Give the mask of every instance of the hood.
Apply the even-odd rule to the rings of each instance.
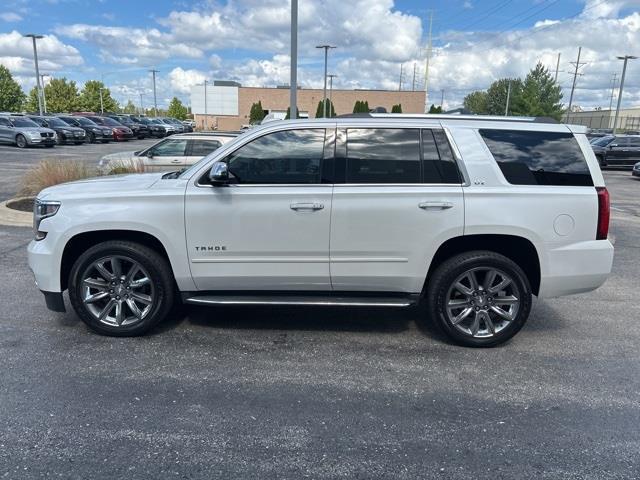
[[[74,198],[102,196],[107,197],[120,194],[122,192],[128,192],[146,190],[162,178],[165,172],[158,173],[138,174],[110,175],[85,179],[61,184],[46,188],[39,193],[37,198],[42,199],[47,198],[53,200],[61,200],[65,198]]]
[[[25,133],[31,133],[35,134],[46,133],[55,133],[55,131],[51,129],[43,127],[15,127],[15,130]]]
[[[120,152],[106,155],[101,158],[98,164],[99,168],[105,166],[111,162],[115,163],[118,162],[127,162],[136,160],[138,157],[135,151],[128,151],[124,152]]]

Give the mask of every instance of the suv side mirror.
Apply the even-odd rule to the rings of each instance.
[[[229,176],[228,165],[224,162],[219,161],[214,163],[209,173],[209,178],[212,184],[215,185],[227,184],[229,181]]]

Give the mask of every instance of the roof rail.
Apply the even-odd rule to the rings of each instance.
[[[551,117],[531,117],[509,116],[485,115],[469,115],[447,114],[392,114],[370,113],[356,113],[354,114],[346,114],[337,116],[337,118],[387,118],[410,119],[434,119],[457,120],[492,121],[519,122],[542,123],[560,123]]]

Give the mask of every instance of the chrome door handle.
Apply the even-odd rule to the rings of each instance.
[[[452,208],[454,206],[453,203],[449,202],[423,202],[418,205],[420,209],[429,210],[444,210]]]
[[[174,160],[172,160],[171,163],[182,163],[182,160],[178,159]]]
[[[294,203],[290,204],[290,209],[297,211],[311,211],[322,210],[324,207],[324,205],[320,203]]]

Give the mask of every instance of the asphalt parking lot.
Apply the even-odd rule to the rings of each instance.
[[[612,199],[612,234],[616,244],[614,272],[603,288],[589,294],[535,302],[531,320],[513,340],[500,348],[481,350],[453,346],[432,329],[418,326],[421,309],[398,313],[361,309],[243,308],[187,309],[149,336],[128,340],[92,335],[73,314],[49,313],[26,265],[26,246],[32,234],[29,228],[0,228],[0,478],[197,478],[362,479],[457,478],[616,479],[640,477],[640,304],[635,301],[639,290],[640,184],[626,172],[605,172]],[[17,170],[27,156],[8,162]],[[108,147],[129,149],[138,142]],[[9,192],[11,181],[0,189]]]

